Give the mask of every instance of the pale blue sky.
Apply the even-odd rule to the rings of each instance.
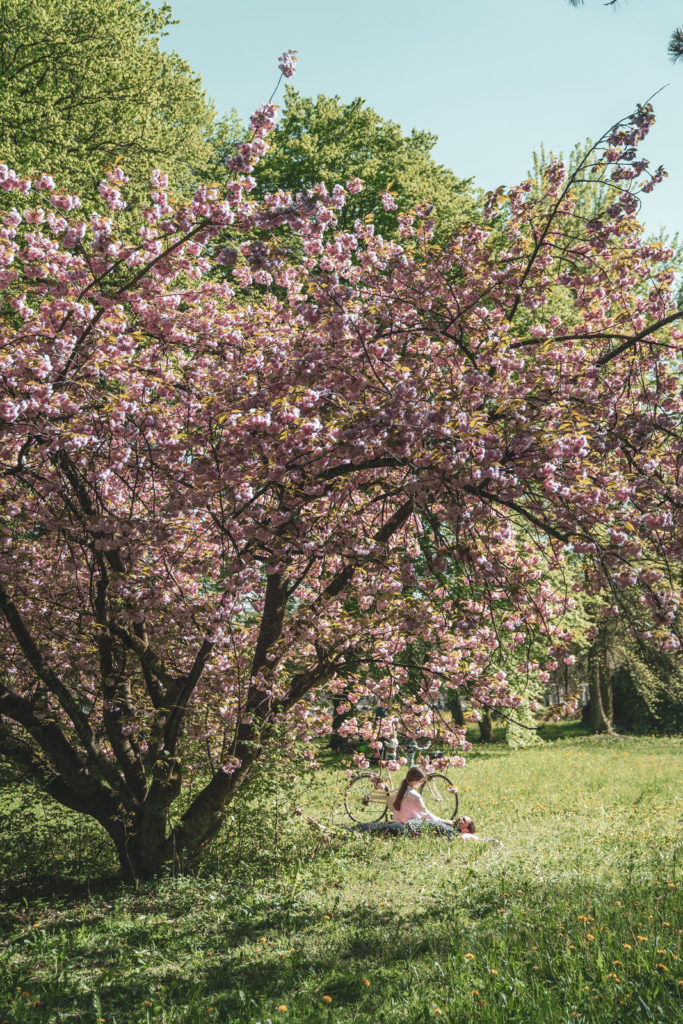
[[[339,94],[346,102],[359,94],[381,114],[409,128],[428,128],[440,137],[434,156],[461,177],[473,176],[484,189],[521,180],[530,166],[532,150],[540,144],[567,153],[574,143],[596,135],[662,86],[670,84],[655,100],[657,122],[645,152],[654,164],[664,163],[670,176],[646,202],[643,219],[651,230],[683,231],[683,62],[676,67],[667,60],[666,48],[671,29],[683,23],[683,0],[624,0],[618,12],[596,0],[587,0],[583,8],[575,9],[562,0],[286,0],[170,0],[179,23],[166,41],[200,73],[207,91],[220,109],[236,108],[244,117],[270,94],[277,77],[276,58],[285,48],[299,50],[299,67],[292,83],[305,95]]]

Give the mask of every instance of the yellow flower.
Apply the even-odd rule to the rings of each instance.
[[[637,935],[636,937],[638,941],[645,942],[649,941],[647,937],[641,935]]]
[[[617,959],[618,960],[613,960],[612,963],[614,966],[621,965],[622,963],[621,961]]]
[[[472,960],[475,958],[474,954],[470,953],[467,953],[463,955],[466,960]]]
[[[594,935],[590,933],[587,933],[586,935],[586,939],[590,941],[594,941]]]
[[[575,945],[571,944],[570,944],[568,948],[572,950],[574,950],[576,949]]]
[[[332,997],[328,995],[323,995],[322,997],[322,1001],[328,1005],[332,1003]]]
[[[622,947],[628,950],[632,950],[632,946],[630,944],[626,943],[622,945],[624,946]]]
[[[668,972],[668,967],[665,965],[661,963],[657,963],[656,966],[660,969],[665,972]]]
[[[282,1012],[283,1013],[287,1012],[287,1006],[284,1004],[282,1004],[277,1007],[278,1012]]]
[[[362,981],[363,985],[367,986],[365,987],[370,987],[370,983],[369,979],[365,978],[363,978]]]
[[[498,974],[498,970],[494,969],[491,969],[490,972],[492,975],[496,975]]]

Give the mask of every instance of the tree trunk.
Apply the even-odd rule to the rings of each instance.
[[[480,741],[484,743],[494,743],[494,731],[491,713],[488,709],[484,711],[479,722],[480,736]]]
[[[451,713],[454,722],[456,726],[463,727],[466,725],[463,708],[460,699],[459,694],[454,690],[450,690],[448,693],[448,707]]]
[[[333,710],[332,727],[332,731],[329,738],[329,746],[332,751],[339,752],[345,749],[347,745],[343,737],[339,735],[336,730],[341,726],[346,716],[338,711],[339,706],[343,703],[345,698],[333,694],[332,699]]]
[[[605,656],[605,638],[602,633],[590,652],[588,661],[589,673],[589,718],[591,730],[596,733],[604,733],[613,734],[612,718],[613,714],[613,699],[611,682],[606,671]]]

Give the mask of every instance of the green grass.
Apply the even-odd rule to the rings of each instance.
[[[102,848],[90,848],[97,833],[80,831],[81,851],[74,854],[78,824],[69,815],[34,828],[34,845],[17,854],[15,841],[0,852],[10,893],[0,908],[0,1024],[64,1022],[119,1024],[251,1024],[271,1022],[382,1024],[435,1021],[517,1024],[656,1021],[669,1024],[682,1020],[679,897],[681,740],[673,738],[614,740],[572,736],[517,752],[499,746],[475,752],[458,776],[463,811],[475,817],[481,833],[502,839],[501,848],[436,838],[385,840],[333,831],[327,841],[280,805],[276,844],[263,806],[275,807],[273,796],[254,795],[196,877],[169,877],[131,891],[101,879],[109,864]],[[344,821],[339,808],[344,769],[332,760],[295,796],[304,809],[333,826]],[[55,839],[55,828],[67,839],[63,848]]]

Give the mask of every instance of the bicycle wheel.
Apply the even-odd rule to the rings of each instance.
[[[421,793],[423,801],[427,809],[433,814],[449,821],[456,819],[458,808],[458,793],[457,788],[446,776],[435,774],[428,777],[422,786]]]
[[[369,823],[379,821],[384,818],[387,812],[386,796],[389,790],[385,782],[377,781],[377,777],[369,774],[363,774],[351,780],[347,787],[345,795],[345,808],[350,817],[358,823]]]

